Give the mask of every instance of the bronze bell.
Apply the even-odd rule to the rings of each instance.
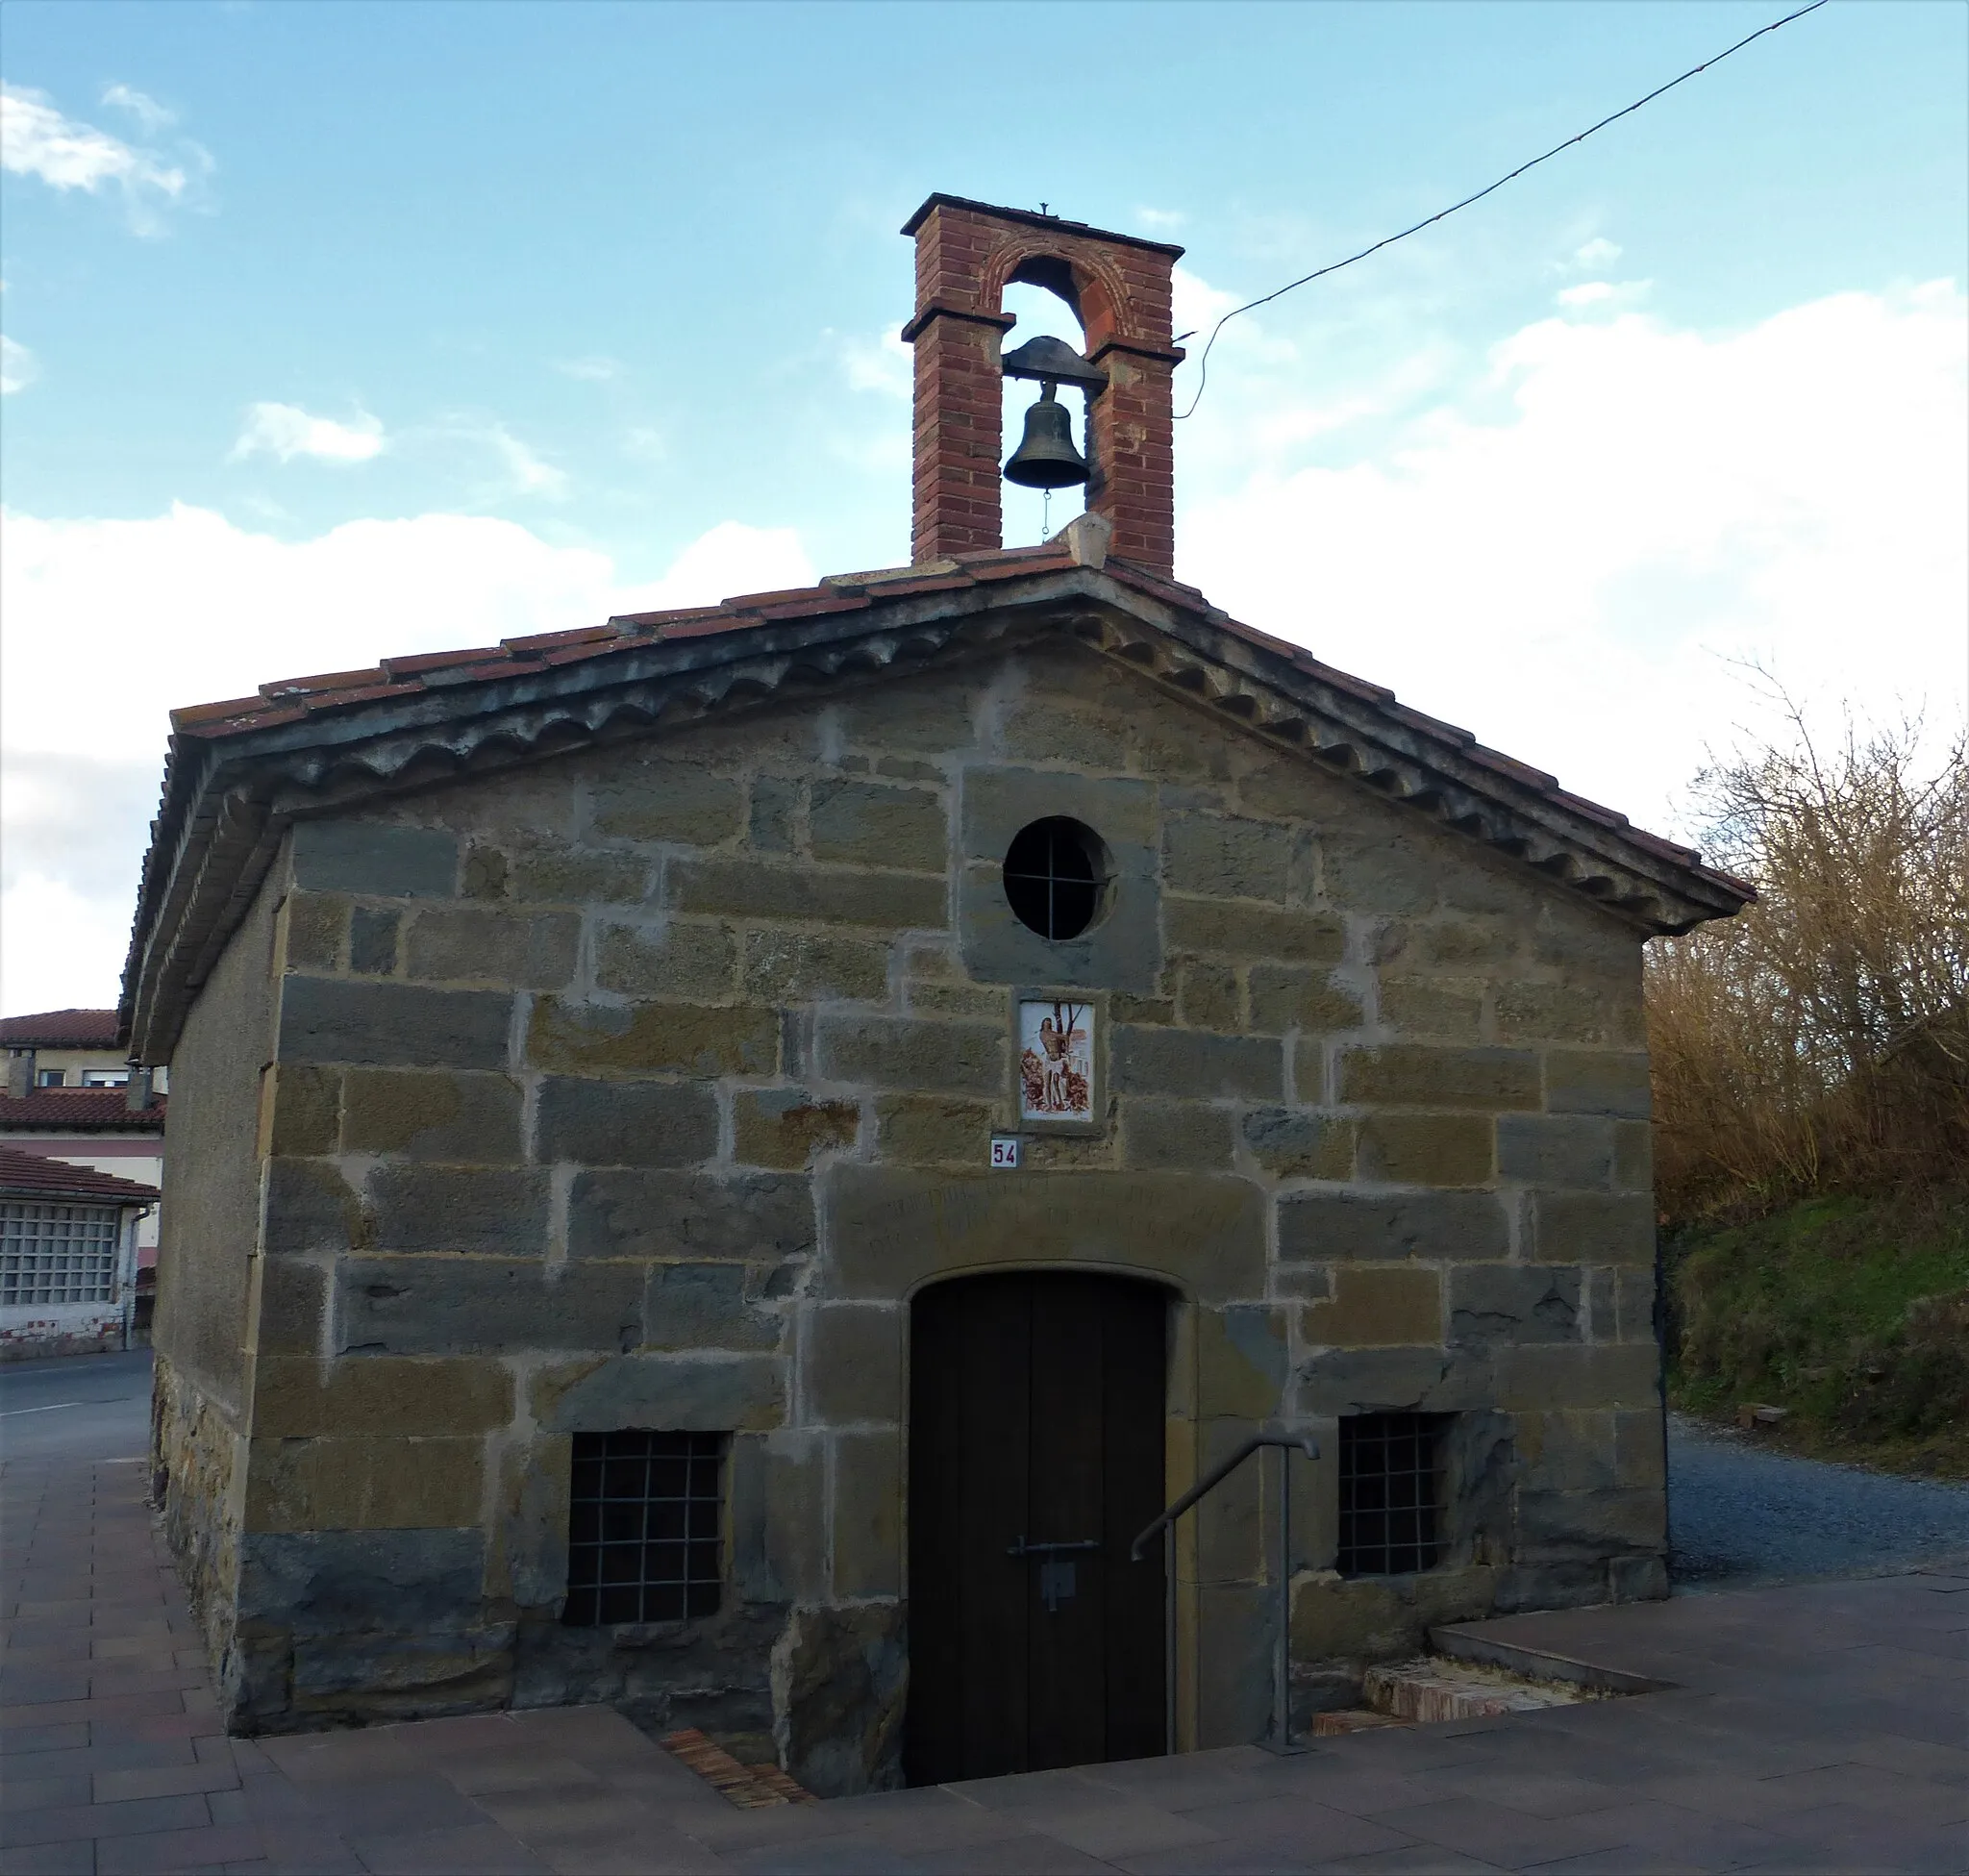
[[[1051,381],[1044,381],[1041,396],[1025,413],[1024,438],[1003,470],[1007,480],[1025,487],[1048,489],[1084,484],[1089,480],[1089,467],[1072,439],[1070,412],[1057,401],[1057,386]]]

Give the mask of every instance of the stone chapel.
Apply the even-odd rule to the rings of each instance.
[[[120,1009],[133,1059],[172,1072],[156,1329],[155,1485],[239,1733],[591,1700],[741,1743],[823,1795],[1235,1742],[1264,1730],[1283,1619],[1299,1710],[1349,1703],[1365,1663],[1416,1649],[1430,1624],[1508,1611],[1664,1595],[1664,1463],[1640,948],[1743,904],[1741,883],[1288,641],[1236,622],[1174,577],[1171,279],[1177,247],[938,194],[915,213],[914,537],[910,564],[326,676],[178,712]],[[1039,547],[1000,545],[1001,396],[1008,368],[1085,417],[1086,513]],[[1005,351],[1009,282],[1057,291],[1085,335]],[[1262,1428],[1300,1442],[1262,1451],[1133,1558],[1161,1509]],[[1290,1554],[1270,1486],[1285,1468]]]

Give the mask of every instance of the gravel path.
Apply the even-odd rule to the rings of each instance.
[[[1757,1448],[1749,1438],[1674,1415],[1669,1429],[1671,1572],[1678,1590],[1731,1588],[1809,1578],[1872,1574],[1937,1562],[1969,1559],[1969,1486],[1903,1478]]]

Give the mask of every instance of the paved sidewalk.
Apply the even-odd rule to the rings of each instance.
[[[489,1876],[504,1872],[1020,1872],[1216,1873],[1530,1870],[1647,1876],[1734,1869],[1859,1875],[1969,1871],[1969,1576],[1925,1574],[1717,1595],[1480,1624],[1482,1633],[1679,1683],[1675,1691],[1489,1720],[1355,1736],[1284,1762],[1250,1747],[766,1811],[737,1812],[614,1713],[590,1707],[247,1742],[219,1736],[199,1645],[143,1504],[140,1462],[29,1459],[9,1464],[0,1490],[5,1563],[0,1865],[12,1876],[39,1871],[232,1870]]]

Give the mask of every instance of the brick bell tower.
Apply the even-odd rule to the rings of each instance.
[[[1185,355],[1172,343],[1172,275],[1181,248],[1042,214],[934,193],[904,226],[916,241],[916,305],[903,337],[914,347],[913,563],[1002,547],[1002,337],[1016,321],[1002,312],[1004,289],[1010,282],[1040,286],[1063,298],[1082,324],[1088,363],[1107,379],[1089,401],[1087,510],[1112,523],[1111,554],[1166,576],[1173,572],[1173,370]]]

